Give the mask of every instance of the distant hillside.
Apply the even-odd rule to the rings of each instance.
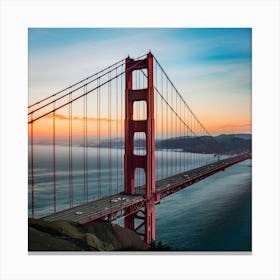
[[[251,134],[223,134],[214,137],[208,136],[190,137],[192,136],[177,137],[161,140],[156,140],[155,146],[157,150],[166,149],[174,149],[181,150],[186,152],[199,153],[206,153],[229,154],[234,154],[242,151],[247,149],[251,147]],[[97,142],[93,142],[89,143],[89,147],[101,147],[124,148],[124,144],[123,139],[116,138],[112,139],[109,146],[108,139],[102,140],[98,145]],[[145,140],[141,139],[136,139],[134,143],[136,149],[143,149],[145,146]]]
[[[157,150],[166,149],[175,149],[187,152],[198,153],[204,153],[229,154],[233,154],[238,153],[244,150],[251,148],[252,134],[222,134],[214,137],[210,136],[205,136],[193,137],[191,136],[175,137],[163,140],[157,139],[155,144]],[[109,140],[107,139],[103,139],[99,142],[93,138],[88,140],[88,147],[96,147],[107,148],[124,149],[124,138],[113,138]],[[144,139],[136,139],[134,143],[136,149],[144,149],[146,143]],[[51,139],[46,139],[45,143],[41,138],[36,144],[48,145],[52,145]],[[83,146],[83,141],[80,139],[75,139],[74,145]],[[64,142],[60,138],[60,142],[55,143],[58,145],[68,145],[68,141]]]
[[[178,149],[186,152],[201,153],[209,153],[209,145],[211,148],[211,152],[215,151],[215,153],[218,153],[220,149],[219,145],[220,144],[215,141],[213,137],[208,136],[194,137],[189,137],[185,136],[187,137],[179,137],[161,140],[157,141],[156,144],[156,148],[159,149]]]
[[[233,154],[238,153],[244,150],[249,149],[251,148],[252,142],[251,135],[249,134],[233,134],[227,135],[223,134],[223,135],[216,136],[215,139],[218,142],[222,145],[225,152],[229,154]]]
[[[233,154],[238,153],[251,147],[251,134],[231,134],[229,135],[224,134],[214,137],[209,136],[191,137],[180,137],[172,138],[164,140],[157,141],[156,145],[157,149],[180,149],[186,152],[201,153]]]
[[[227,135],[239,138],[251,140],[252,139],[252,135],[250,134],[229,134]]]

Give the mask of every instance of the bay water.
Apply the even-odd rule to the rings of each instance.
[[[156,206],[156,240],[161,241],[171,246],[172,250],[191,251],[251,251],[251,225],[252,207],[251,198],[252,194],[251,179],[251,160],[247,160],[209,177],[189,187],[162,200],[160,204]],[[88,179],[88,199],[93,200],[97,198],[98,192],[98,184],[101,185],[101,197],[110,193],[117,193],[123,190],[123,149],[113,149],[101,148],[98,156],[96,148],[88,148],[88,170],[86,175]],[[53,209],[53,162],[51,145],[34,145],[34,176],[35,216],[40,217],[52,213]],[[55,170],[56,180],[56,202],[58,211],[69,207],[69,175],[68,146],[56,146]],[[178,162],[178,155],[182,155],[181,151],[170,151],[156,152],[157,168],[157,180],[177,173],[196,167],[199,162],[195,162],[196,156],[190,153],[186,153],[183,164]],[[73,204],[77,205],[84,202],[84,147],[74,146],[72,150],[73,161],[72,165],[73,183]],[[29,187],[28,198],[29,214],[31,217],[31,161],[29,155]],[[200,155],[199,161],[206,163],[213,161],[213,155]],[[136,184],[143,185],[143,173],[136,174]],[[166,169],[161,163],[161,159],[172,165],[172,169]],[[100,158],[100,166],[97,165],[97,158]]]

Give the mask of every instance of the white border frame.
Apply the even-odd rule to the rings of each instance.
[[[0,0],[1,6],[1,151],[1,200],[0,273],[1,279],[147,279],[260,279],[280,279],[279,228],[279,109],[279,1],[143,1],[16,1]],[[249,255],[76,255],[28,255],[27,246],[27,108],[27,27],[127,27],[253,27],[253,215],[253,253]]]

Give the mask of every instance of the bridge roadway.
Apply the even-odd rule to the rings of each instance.
[[[60,211],[44,217],[42,218],[49,221],[62,220],[68,220],[78,222],[82,224],[88,224],[88,223],[100,220],[105,220],[112,221],[117,219],[137,212],[145,206],[145,188],[144,186],[136,188],[136,195],[128,195],[121,193],[101,198],[101,199],[82,204],[78,206]],[[161,199],[191,185],[224,169],[252,157],[250,152],[246,152],[230,158],[220,160],[216,162],[212,163],[160,180],[156,182],[156,190],[155,201],[157,205]]]

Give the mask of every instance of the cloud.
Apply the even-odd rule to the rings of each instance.
[[[131,32],[124,32],[117,36],[109,36],[100,40],[96,40],[92,35],[91,39],[73,44],[65,44],[57,48],[51,48],[43,52],[30,52],[29,57],[29,94],[30,104],[51,94],[96,72],[127,56],[136,57],[147,53],[150,49],[164,56],[171,52],[175,46],[166,44],[161,32],[154,31],[149,33],[140,30],[134,34]]]
[[[119,120],[115,119],[101,118],[87,117],[87,121],[93,121],[98,122],[96,121],[103,122],[118,122],[122,120]],[[59,114],[55,114],[56,121],[57,120],[69,120],[69,117],[65,115]],[[76,116],[72,116],[72,120],[81,121],[83,121],[85,119],[84,117]],[[45,116],[45,118],[53,119],[53,115],[50,114]]]
[[[61,38],[56,36],[54,28],[50,33],[43,34],[45,38],[52,37],[52,45],[45,47],[43,52],[37,45],[37,50],[29,53],[29,100],[30,104],[37,101],[110,65],[118,60],[127,56],[135,57],[143,54],[151,50],[164,68],[179,91],[198,117],[204,119],[206,126],[212,115],[226,123],[234,123],[237,117],[243,117],[241,122],[245,122],[250,119],[251,89],[251,49],[249,32],[238,29],[174,29],[113,29],[107,33],[99,29],[97,34],[91,33],[87,36],[75,38],[77,32],[71,37],[64,36],[61,41],[55,42]],[[57,119],[64,120],[68,119],[67,114],[57,114]],[[76,110],[74,120],[81,121],[84,117],[79,117]],[[102,122],[118,121],[101,118]],[[97,121],[97,118],[89,118],[88,121]]]
[[[249,123],[247,124],[226,124],[222,126],[218,127],[221,129],[225,129],[236,128],[251,128],[251,124]]]

